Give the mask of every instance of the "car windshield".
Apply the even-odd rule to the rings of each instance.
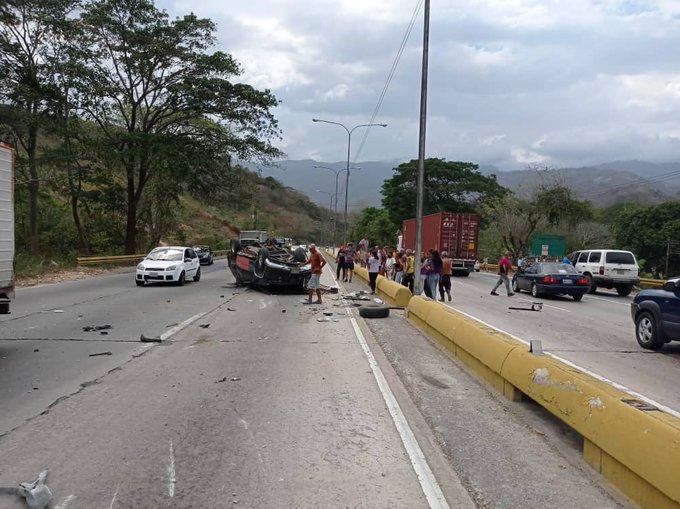
[[[626,252],[606,252],[606,262],[609,263],[627,264],[634,265],[635,261],[632,253]]]
[[[152,251],[147,257],[147,259],[157,261],[179,261],[183,260],[183,251],[175,249],[161,249]]]
[[[576,270],[573,266],[569,264],[559,263],[546,263],[542,265],[542,273],[547,274],[577,274]]]

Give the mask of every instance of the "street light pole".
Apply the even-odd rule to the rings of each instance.
[[[425,0],[424,7],[424,23],[423,44],[422,67],[420,113],[419,146],[418,172],[417,179],[417,189],[415,245],[416,251],[414,258],[414,295],[421,295],[423,288],[423,284],[420,272],[422,245],[422,235],[423,207],[425,144],[426,138],[427,98],[428,63],[429,39],[430,0]],[[436,293],[432,298],[436,300]]]
[[[346,169],[347,173],[346,178],[345,201],[344,206],[344,221],[343,244],[347,244],[347,226],[348,190],[350,171],[351,143],[351,136],[354,130],[360,127],[387,127],[387,124],[378,123],[360,124],[355,126],[350,129],[343,124],[338,122],[313,118],[312,122],[319,122],[337,125],[343,128],[348,133],[347,156]]]
[[[330,171],[335,174],[335,191],[334,195],[335,197],[335,201],[333,221],[333,241],[335,244],[337,237],[337,216],[338,192],[338,180],[340,173],[341,173],[347,170],[345,168],[338,170],[330,167],[319,165],[315,165],[312,167],[317,168],[326,169]],[[361,170],[361,167],[353,167],[349,169]]]

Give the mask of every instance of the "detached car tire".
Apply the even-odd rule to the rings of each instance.
[[[390,307],[380,306],[371,306],[363,307],[363,306],[359,308],[359,315],[364,318],[385,318],[389,316]]]
[[[655,350],[659,350],[663,345],[664,341],[659,334],[656,321],[653,315],[647,311],[643,311],[636,318],[635,323],[636,339],[640,346],[646,349]]]

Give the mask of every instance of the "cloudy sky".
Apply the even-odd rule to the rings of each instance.
[[[504,170],[522,169],[532,162],[557,168],[631,159],[659,162],[680,161],[680,1],[676,0],[432,0],[426,156],[494,165]],[[262,0],[217,2],[212,0],[157,0],[157,4],[174,16],[192,12],[218,22],[218,48],[233,54],[244,68],[243,80],[260,88],[270,88],[282,103],[275,112],[284,135],[279,145],[289,159],[345,160],[348,137],[341,127],[311,122],[314,117],[336,121],[352,126],[370,121],[418,0]],[[404,161],[417,158],[422,44],[422,8],[375,121],[389,124],[387,128],[373,128],[359,153],[365,131],[358,129],[352,136],[352,160]]]

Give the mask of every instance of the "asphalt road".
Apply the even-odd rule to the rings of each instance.
[[[544,350],[595,374],[604,377],[652,400],[680,414],[680,395],[671,381],[680,379],[680,343],[669,343],[659,353],[643,349],[636,343],[634,325],[630,313],[631,296],[621,297],[614,291],[600,290],[595,294],[586,294],[581,302],[575,302],[571,297],[543,297],[535,299],[523,291],[508,299],[503,286],[499,290],[500,296],[491,296],[490,291],[498,276],[480,272],[465,278],[453,278],[453,301],[446,304],[526,341],[541,340]],[[545,304],[540,312],[508,310],[508,306],[524,307],[537,300]]]
[[[227,281],[226,261],[217,261],[213,266],[202,266],[202,279],[198,282],[189,282],[183,287],[152,285],[136,288],[133,272],[69,282],[19,289],[10,315],[0,315],[0,408],[13,410],[0,412],[0,435],[44,410],[57,399],[80,390],[82,385],[94,381],[146,349],[149,345],[140,342],[141,333],[149,337],[160,336],[185,321],[209,311],[230,297],[232,290],[223,288]],[[85,332],[82,327],[110,325],[111,330]]]
[[[180,288],[135,288],[130,274],[36,289],[33,308],[22,315],[23,291],[13,316],[15,331],[41,339],[39,345],[75,344],[70,364],[100,363],[101,357],[84,357],[87,352],[116,344],[130,349],[105,359],[120,365],[111,371],[101,363],[98,379],[0,437],[0,487],[31,480],[45,467],[51,471],[48,480],[57,509],[193,507],[303,508],[417,508],[421,507],[559,509],[594,507],[605,509],[628,507],[581,461],[576,438],[538,410],[501,399],[449,358],[399,314],[369,323],[355,317],[336,296],[327,295],[324,306],[304,306],[299,295],[273,295],[253,290],[230,287],[231,276],[217,264],[200,283]],[[70,367],[68,351],[26,367],[32,378],[47,370],[58,388],[80,370]],[[195,321],[133,359],[138,333],[164,334],[169,325],[194,317]],[[107,321],[114,327],[104,339],[82,333],[81,325]],[[3,409],[12,415],[22,401],[2,399]],[[0,497],[0,507],[12,509],[24,506],[18,501]],[[18,376],[19,369],[5,363],[2,376]],[[61,298],[57,307],[42,292]],[[101,311],[86,311],[96,298]],[[29,341],[15,339],[2,342],[21,345]],[[177,300],[174,310],[164,308]],[[349,289],[361,288],[357,280]]]

